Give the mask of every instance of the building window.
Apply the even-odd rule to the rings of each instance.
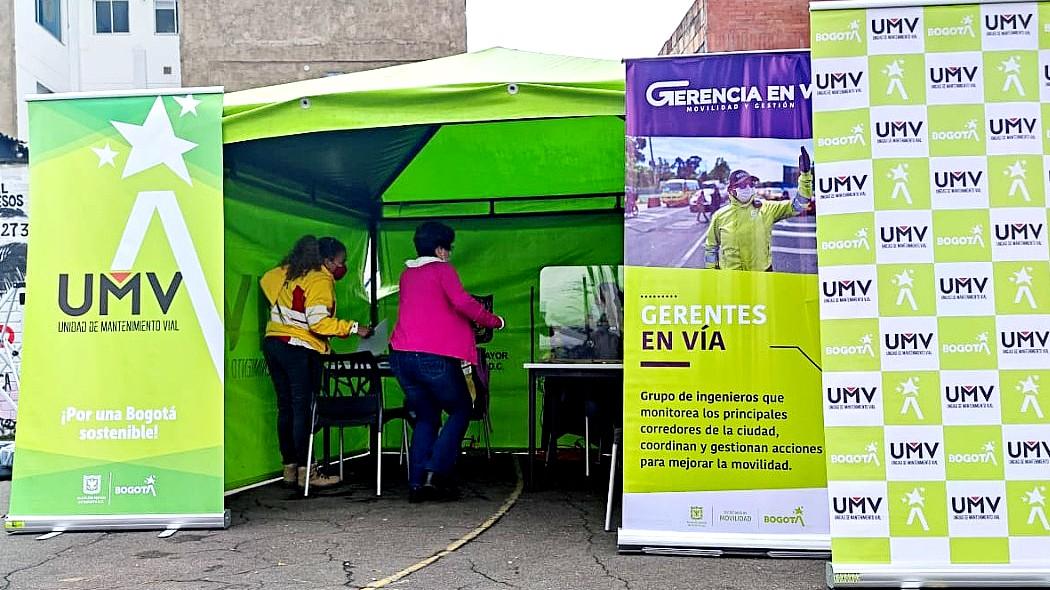
[[[155,0],[155,32],[158,34],[178,34],[178,0]]]
[[[113,33],[129,33],[129,4],[128,0],[95,0],[95,9],[96,33],[104,34]]]
[[[51,89],[38,82],[36,84],[36,94],[50,94],[54,92]]]
[[[35,21],[57,39],[61,42],[62,38],[61,29],[61,0],[35,0]]]

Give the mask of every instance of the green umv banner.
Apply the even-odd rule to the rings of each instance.
[[[828,484],[833,560],[829,583],[837,585],[1050,585],[1050,526],[1045,509],[1050,482],[1050,424],[1041,380],[1050,366],[1050,315],[1046,196],[1048,129],[1050,3],[991,3],[917,2],[913,4],[813,2],[814,137],[818,162],[817,198]]]
[[[6,531],[160,528],[209,528],[226,526],[223,502],[223,319],[219,312],[223,294],[221,90],[183,90],[177,95],[93,96],[31,101],[29,105],[30,140],[34,148],[29,177],[37,203],[33,210],[35,233],[29,245],[24,355],[16,462]]]

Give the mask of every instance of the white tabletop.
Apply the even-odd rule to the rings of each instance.
[[[541,362],[539,363],[526,363],[522,365],[527,370],[536,369],[557,370],[561,369],[568,370],[580,369],[585,370],[623,370],[623,363],[565,363]]]

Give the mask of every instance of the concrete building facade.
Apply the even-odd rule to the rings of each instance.
[[[378,68],[457,54],[466,51],[466,0],[339,0],[302,0],[294,3],[251,0],[183,0],[183,28],[181,36],[182,79],[185,86],[222,85],[229,91]]]
[[[660,55],[678,55],[695,53],[805,48],[809,46],[809,17],[808,0],[737,0],[730,2],[715,0],[695,0],[675,31],[661,49]]]
[[[0,132],[23,139],[27,138],[25,95],[51,92],[94,91],[177,87],[181,85],[178,33],[180,0],[15,0],[0,3],[0,117]]]

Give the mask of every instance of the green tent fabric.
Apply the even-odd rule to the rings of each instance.
[[[458,231],[456,265],[471,292],[492,294],[511,326],[491,344],[503,364],[493,375],[493,414],[496,446],[521,449],[526,443],[527,382],[521,367],[531,350],[529,287],[538,287],[539,269],[550,265],[621,264],[624,153],[624,68],[619,62],[530,53],[499,48],[424,62],[226,94],[223,119],[226,204],[227,438],[227,487],[260,481],[280,470],[274,437],[274,399],[259,349],[265,312],[257,290],[257,277],[277,263],[301,234],[336,235],[348,245],[351,273],[339,286],[340,316],[366,320],[371,310],[392,321],[396,318],[396,283],[405,258],[413,256],[411,233],[418,219],[446,218]],[[372,303],[369,255],[375,242],[378,300]],[[400,405],[400,392],[391,380],[387,385],[387,404]],[[387,444],[397,448],[400,424],[388,428]],[[355,340],[339,342],[337,348],[352,351]],[[364,442],[359,435],[350,438],[350,446]]]

